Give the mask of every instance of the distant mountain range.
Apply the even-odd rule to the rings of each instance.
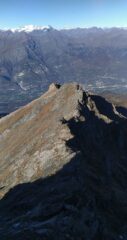
[[[61,83],[68,82],[77,82],[82,84],[86,90],[97,92],[106,92],[108,91],[123,94],[127,92],[127,30],[123,28],[119,28],[103,29],[94,27],[87,29],[76,28],[78,29],[56,30],[50,26],[40,27],[30,25],[18,29],[0,30],[0,113],[4,114],[12,111],[16,109],[42,94],[48,87],[50,83],[55,82]]]

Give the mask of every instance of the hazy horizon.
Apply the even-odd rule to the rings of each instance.
[[[21,25],[13,28],[5,27],[1,28],[3,27],[0,27],[0,30],[5,30],[3,31],[9,30],[13,29],[12,30],[20,29],[22,28],[31,26],[40,28],[42,27],[46,27],[44,28],[49,27],[50,27],[54,29],[59,30],[66,29],[64,30],[75,29],[90,29],[94,28],[101,29],[108,29],[117,28],[126,29],[127,31],[127,25],[125,26],[114,26],[116,25],[112,26],[99,26],[95,25],[87,26],[80,26],[76,25],[78,26],[74,26],[66,27],[67,26],[63,27],[65,26],[61,27],[55,27],[52,25],[51,24],[47,25],[40,25],[28,24],[30,25],[24,24],[26,25]]]

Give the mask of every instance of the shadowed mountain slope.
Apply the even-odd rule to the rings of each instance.
[[[5,117],[0,120],[0,192],[1,196],[0,207],[0,229],[1,239],[59,239],[57,240],[71,239],[75,240],[82,239],[94,240],[105,239],[127,239],[127,194],[126,190],[127,178],[127,122],[126,117],[119,113],[114,106],[101,97],[84,92],[80,86],[75,84],[66,84],[62,86],[52,84],[47,92],[43,96],[24,107]]]

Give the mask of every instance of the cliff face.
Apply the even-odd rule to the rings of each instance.
[[[62,86],[52,84],[47,92],[43,96],[24,107],[0,120],[0,197],[1,195],[0,208],[1,213],[0,220],[0,225],[1,239],[76,239],[96,239],[126,239],[127,235],[127,194],[126,190],[127,178],[127,121],[125,117],[117,111],[113,105],[107,102],[104,98],[84,92],[79,85],[73,84],[66,84]]]

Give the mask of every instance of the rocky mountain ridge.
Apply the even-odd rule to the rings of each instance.
[[[82,239],[95,240],[104,239],[114,240],[127,238],[127,194],[126,190],[127,176],[127,118],[117,111],[114,105],[108,102],[102,97],[85,92],[78,84],[66,84],[62,86],[53,84],[46,93],[36,100],[22,108],[0,120],[0,193],[1,197],[0,206],[0,230],[1,240],[10,239],[48,239],[61,240],[69,239],[77,240]]]

